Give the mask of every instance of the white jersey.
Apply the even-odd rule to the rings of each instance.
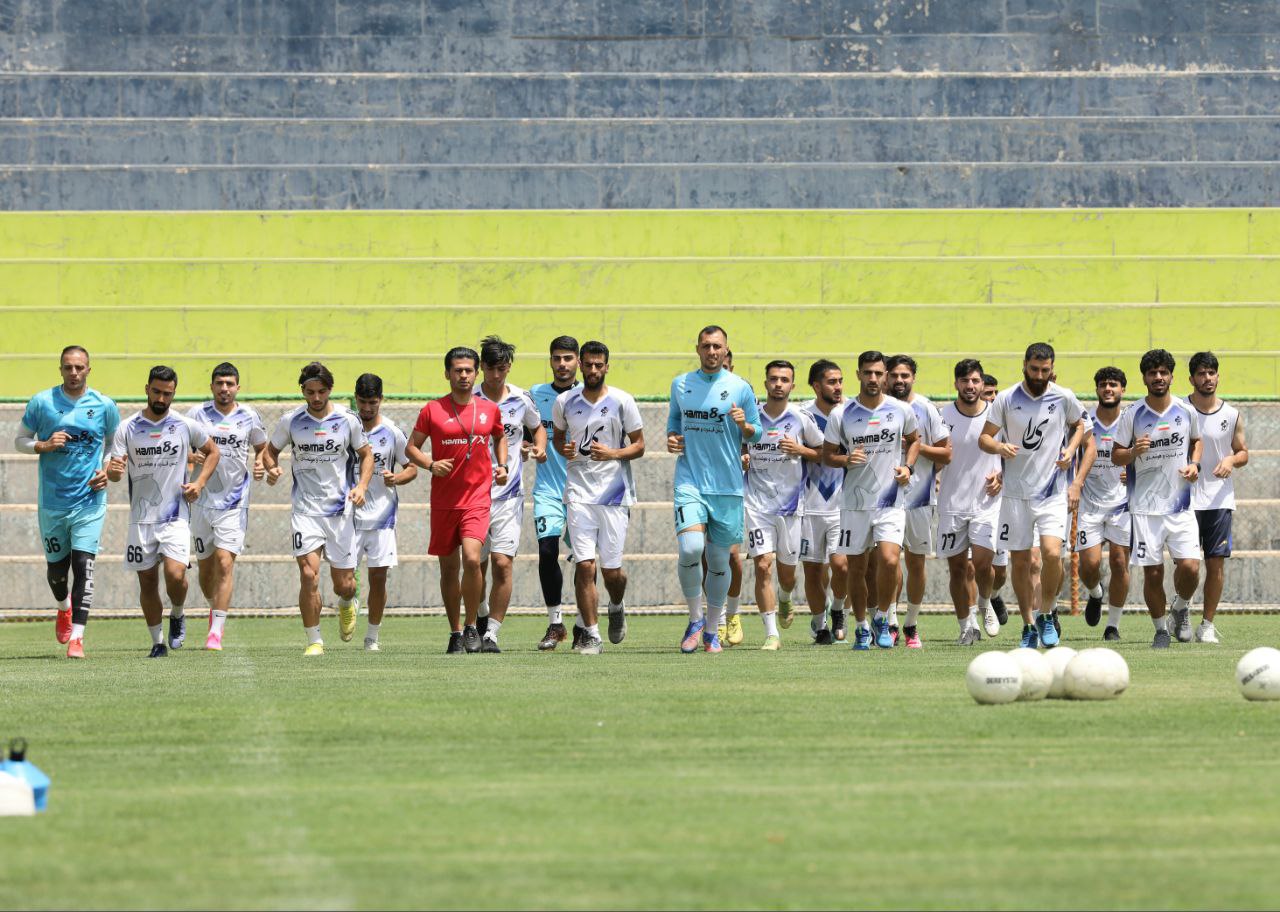
[[[937,502],[935,481],[939,470],[933,461],[922,455],[916,461],[915,472],[908,483],[905,494],[905,506],[910,509],[928,506]],[[948,432],[937,409],[930,400],[914,394],[909,404],[914,411],[922,445],[935,446],[948,437]]]
[[[759,416],[764,431],[760,441],[746,445],[750,459],[744,480],[744,503],[746,508],[762,514],[790,516],[800,511],[805,485],[806,463],[799,455],[787,455],[779,449],[784,436],[820,452],[824,438],[813,419],[802,408],[789,404],[777,419],[770,417],[762,405]]]
[[[804,471],[804,489],[802,511],[805,516],[834,516],[839,514],[842,494],[843,469],[823,465],[821,461],[815,462],[804,461],[803,465]],[[812,419],[819,432],[825,436],[829,415],[824,415],[815,400],[805,403],[800,410]],[[831,410],[833,416],[838,409],[838,405]]]
[[[847,400],[832,412],[825,431],[825,441],[837,445],[849,454],[861,446],[867,457],[866,463],[847,467],[842,483],[842,510],[861,511],[902,506],[904,489],[894,478],[894,469],[903,464],[903,437],[917,430],[915,413],[911,406],[886,396],[876,408],[868,409],[855,399]]]
[[[998,427],[1003,434],[1004,440],[1019,447],[1018,453],[1013,459],[1003,460],[1003,496],[1017,499],[1042,501],[1055,497],[1065,490],[1066,472],[1056,467],[1064,441],[1068,438],[1070,427],[1081,419],[1084,410],[1072,391],[1051,382],[1043,395],[1033,398],[1020,383],[1000,392],[992,404],[988,421]]]
[[[292,468],[293,482],[292,492],[293,512],[300,515],[333,516],[345,514],[349,503],[348,496],[355,483],[359,459],[357,451],[367,443],[359,417],[342,406],[333,406],[331,412],[323,418],[314,418],[303,404],[288,411],[280,418],[271,435],[270,442],[278,451],[293,446]]]
[[[1103,425],[1095,412],[1086,416],[1090,420],[1096,451],[1095,461],[1082,487],[1081,500],[1081,511],[1089,513],[1111,513],[1125,508],[1128,498],[1126,486],[1121,480],[1123,469],[1112,462],[1112,450],[1115,433],[1119,424],[1119,414],[1113,424]]]
[[[1117,422],[1115,443],[1130,448],[1136,439],[1149,435],[1152,446],[1128,467],[1127,480],[1130,513],[1137,515],[1167,515],[1185,512],[1191,507],[1191,484],[1178,473],[1188,464],[1193,442],[1200,437],[1199,414],[1191,405],[1174,396],[1169,406],[1162,414],[1153,410],[1144,398],[1126,408]]]
[[[373,473],[366,495],[364,505],[355,508],[354,518],[355,528],[361,531],[395,528],[398,504],[398,495],[396,487],[388,487],[382,477],[384,471],[395,472],[408,463],[406,452],[407,438],[403,431],[387,417],[380,415],[379,424],[364,435],[371,448],[374,461]]]
[[[499,409],[507,442],[507,481],[500,486],[495,480],[491,490],[492,502],[522,496],[522,482],[521,469],[523,462],[522,446],[525,429],[533,431],[542,425],[537,407],[529,393],[521,388],[508,383],[506,387],[506,394],[502,401],[494,403]],[[473,392],[478,398],[490,401],[478,385]],[[498,464],[495,450],[490,447],[491,459],[495,468]]]
[[[213,474],[196,504],[208,510],[219,511],[248,507],[251,480],[250,476],[251,456],[256,447],[266,443],[267,437],[261,418],[253,408],[237,403],[230,415],[223,415],[212,400],[189,409],[187,417],[200,424],[219,449],[220,458]],[[201,470],[197,465],[193,478]]]
[[[566,504],[584,504],[629,506],[636,501],[631,461],[594,461],[589,458],[590,445],[597,442],[614,450],[629,445],[629,435],[643,428],[641,416],[634,398],[620,389],[609,387],[597,402],[593,403],[585,397],[585,387],[575,386],[558,396],[552,407],[552,422],[576,448],[576,456],[566,461],[566,479],[563,499]]]
[[[182,488],[186,481],[188,457],[192,450],[202,447],[209,438],[201,425],[184,416],[170,411],[155,424],[140,412],[119,425],[111,443],[109,457],[126,457],[130,500],[130,523],[135,524],[165,523],[189,519],[188,505],[182,494]]]
[[[1224,401],[1215,412],[1207,413],[1197,411],[1202,435],[1202,470],[1192,489],[1192,506],[1194,510],[1235,509],[1234,484],[1233,477],[1222,479],[1214,476],[1213,471],[1221,460],[1233,454],[1232,443],[1239,418],[1238,409]]]
[[[988,475],[1001,472],[1001,459],[998,455],[982,452],[978,442],[992,409],[990,403],[982,403],[983,411],[971,418],[961,412],[952,401],[943,407],[939,416],[950,437],[952,450],[951,463],[942,469],[937,504],[939,513],[961,517],[975,517],[986,513],[998,506],[1000,495],[988,495],[986,488]]]

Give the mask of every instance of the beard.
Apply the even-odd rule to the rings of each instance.
[[[583,382],[586,389],[593,390],[598,390],[604,383],[604,375],[600,375],[599,377],[593,379],[593,378],[584,377]]]
[[[1044,393],[1051,381],[1047,379],[1032,379],[1024,370],[1024,381],[1027,387],[1034,395],[1038,396]]]
[[[152,413],[158,416],[162,416],[166,414],[170,408],[170,404],[166,403],[149,401],[148,406]]]

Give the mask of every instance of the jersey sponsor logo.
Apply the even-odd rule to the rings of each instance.
[[[1022,448],[1033,451],[1038,449],[1042,443],[1044,438],[1044,430],[1049,420],[1046,418],[1034,426],[1028,425],[1022,437]]]
[[[180,452],[180,448],[174,443],[170,441],[164,441],[163,443],[150,446],[138,446],[134,447],[134,455],[139,457],[150,456],[163,456],[176,455]],[[158,437],[160,434],[153,434],[152,437]]]
[[[897,437],[895,429],[889,428],[883,428],[878,433],[874,433],[851,437],[849,441],[849,446],[858,446],[886,442],[892,442]]]
[[[1185,442],[1185,438],[1181,434],[1174,432],[1167,438],[1157,438],[1152,440],[1150,445],[1152,449],[1181,446]]]
[[[238,449],[242,443],[247,442],[234,433],[219,435],[212,432],[209,436],[220,446],[228,447],[234,449]]]
[[[717,408],[714,407],[708,410],[692,409],[685,409],[683,412],[684,417],[692,419],[708,420],[713,421],[726,417],[728,413],[722,412]]]
[[[324,454],[332,454],[340,452],[345,444],[342,440],[334,439],[327,439],[321,442],[309,443],[295,443],[294,449],[305,453]]]

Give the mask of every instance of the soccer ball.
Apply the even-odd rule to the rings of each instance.
[[[1044,657],[1051,669],[1053,677],[1048,694],[1048,698],[1061,699],[1066,696],[1064,685],[1064,674],[1067,664],[1077,655],[1077,651],[1069,647],[1058,646],[1044,653]]]
[[[998,704],[1011,703],[1018,699],[1021,690],[1022,674],[1018,663],[1004,652],[988,651],[977,656],[969,664],[966,675],[966,686],[972,697],[980,704]]]
[[[1122,656],[1113,650],[1104,648],[1092,648],[1081,651],[1067,663],[1063,676],[1065,693],[1070,699],[1087,700],[1104,700],[1116,698],[1128,688],[1130,678],[1128,667]]]
[[[1036,701],[1046,698],[1054,681],[1054,671],[1047,658],[1036,650],[1028,648],[1018,648],[1009,651],[1008,655],[1018,663],[1022,677],[1022,682],[1018,701]]]
[[[1246,699],[1254,701],[1269,700],[1280,700],[1280,650],[1270,647],[1258,647],[1245,654],[1240,660],[1236,669],[1236,680],[1241,693]]]

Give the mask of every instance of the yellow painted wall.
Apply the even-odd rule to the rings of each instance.
[[[1115,362],[1136,378],[1138,356],[1149,347],[1167,347],[1182,359],[1195,350],[1212,347],[1224,361],[1224,393],[1267,396],[1280,392],[1280,214],[1272,210],[1175,210],[709,211],[164,213],[0,213],[0,308],[6,327],[0,346],[0,395],[21,396],[56,381],[56,352],[71,341],[94,353],[94,385],[114,395],[140,392],[149,365],[169,362],[180,371],[183,393],[197,393],[212,365],[228,357],[240,366],[246,392],[291,392],[300,365],[316,356],[329,363],[344,391],[366,369],[384,375],[388,391],[426,393],[443,388],[441,353],[494,331],[519,346],[514,381],[528,385],[545,379],[546,344],[560,333],[604,340],[613,350],[612,382],[637,394],[662,394],[674,373],[692,367],[694,335],[707,322],[727,326],[740,371],[755,382],[766,361],[782,355],[802,365],[826,355],[851,368],[860,350],[907,351],[921,362],[919,389],[935,394],[949,388],[953,361],[975,355],[1004,382],[1016,378],[1025,345],[1046,340],[1058,347],[1061,382],[1087,390],[1096,367]]]

